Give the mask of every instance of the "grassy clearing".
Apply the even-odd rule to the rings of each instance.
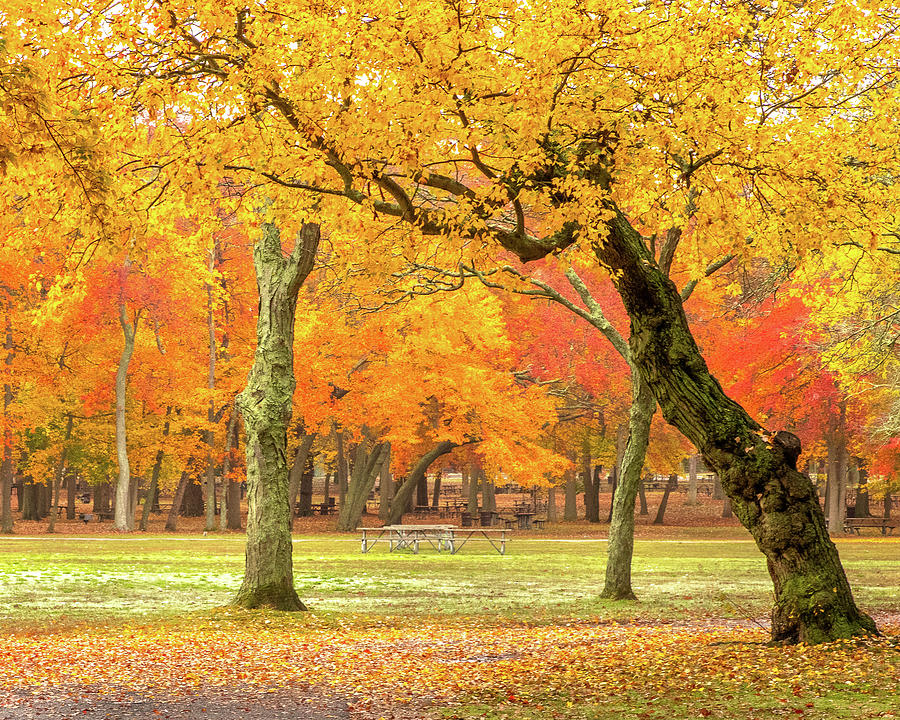
[[[229,686],[252,679],[273,685],[310,681],[343,694],[361,693],[385,701],[372,707],[375,718],[399,698],[431,705],[427,713],[452,718],[600,720],[658,718],[890,717],[899,705],[900,654],[892,640],[811,650],[768,648],[750,620],[765,617],[772,596],[764,562],[750,541],[715,538],[683,530],[681,538],[637,540],[633,573],[640,603],[612,603],[598,600],[607,544],[595,539],[540,540],[515,537],[503,558],[484,545],[469,545],[456,557],[423,550],[419,555],[390,553],[380,545],[364,556],[353,538],[323,535],[299,537],[294,547],[296,586],[313,613],[248,612],[222,608],[239,585],[243,566],[243,538],[237,536],[44,538],[0,539],[0,654],[12,668],[0,668],[0,676],[39,686],[79,682],[148,684],[158,675],[160,684],[211,682]],[[894,634],[900,607],[900,539],[842,539],[838,547],[861,606],[885,619]],[[233,660],[224,669],[220,657]]]

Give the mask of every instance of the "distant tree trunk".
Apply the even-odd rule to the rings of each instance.
[[[242,530],[240,506],[241,497],[240,484],[231,478],[233,457],[231,452],[235,446],[239,445],[238,432],[238,414],[233,406],[226,431],[222,471],[223,484],[222,493],[222,507],[220,511],[220,530]]]
[[[417,478],[415,505],[421,507],[428,507],[428,496],[427,475],[423,475]]]
[[[480,476],[476,467],[472,464],[469,471],[469,489],[467,501],[467,512],[473,516],[478,513],[478,493]]]
[[[484,477],[482,478],[483,488],[482,500],[483,510],[495,512],[497,508],[496,501],[496,492],[495,483],[493,480],[489,480]]]
[[[380,443],[375,445],[371,453],[367,452],[366,441],[362,440],[357,447],[352,472],[345,503],[340,509],[337,524],[337,531],[348,532],[355,530],[365,509],[367,500],[374,487],[377,478],[382,468],[386,454],[389,452],[389,443]]]
[[[348,486],[348,479],[347,462],[344,450],[344,440],[343,431],[336,431],[336,449],[337,455],[336,460],[337,464],[336,475],[336,479],[338,487],[338,504],[341,508],[345,505]]]
[[[386,523],[390,516],[390,509],[394,496],[394,483],[390,469],[391,456],[390,451],[390,447],[388,447],[381,470],[380,475],[379,514],[379,518],[382,523]]]
[[[723,500],[725,496],[722,487],[718,474],[714,474],[713,479],[713,485],[712,500]]]
[[[461,478],[460,497],[468,497],[469,481],[469,477],[468,468],[463,467],[461,471],[462,479]]]
[[[688,464],[688,483],[686,505],[693,506],[698,504],[697,494],[698,492],[698,466],[699,454],[693,454],[689,457]]]
[[[666,509],[669,496],[671,491],[677,488],[677,475],[673,473],[669,475],[668,481],[665,488],[664,493],[659,506],[657,514],[653,522],[654,525],[664,525],[664,516]]]
[[[639,514],[643,516],[648,516],[649,512],[648,508],[645,488],[646,482],[646,478],[642,477],[639,484],[639,493],[640,507]]]
[[[126,433],[126,412],[127,372],[134,350],[136,333],[140,319],[141,311],[136,312],[133,323],[128,322],[126,305],[123,300],[119,305],[119,320],[123,333],[124,343],[118,366],[115,385],[116,403],[116,446],[118,465],[118,478],[116,488],[116,497],[114,521],[114,529],[120,532],[130,532],[134,530],[134,514],[129,512],[131,508],[131,482]]]
[[[723,518],[729,518],[733,517],[732,502],[730,498],[726,497],[723,502],[723,506],[722,515]]]
[[[108,512],[111,510],[110,501],[111,491],[110,484],[107,480],[98,484],[94,493],[93,512],[98,513]]]
[[[615,497],[619,483],[618,476],[619,478],[619,467],[614,465],[610,474],[612,488],[611,489],[611,502],[606,522],[611,524],[615,506]],[[633,506],[632,508],[632,516],[633,514]]]
[[[564,521],[569,522],[577,520],[577,489],[575,473],[574,469],[568,469],[565,474],[565,501],[563,517]]]
[[[591,465],[590,444],[586,439],[583,444],[581,456],[581,473],[583,478],[584,492],[585,517],[588,522],[595,523],[600,523],[599,506],[599,489],[595,485]]]
[[[216,340],[213,293],[212,281],[205,282],[207,310],[208,352],[208,367],[207,388],[210,392],[211,397],[207,411],[207,418],[210,428],[206,431],[207,453],[207,465],[205,479],[205,531],[213,531],[216,527],[216,469],[217,463],[214,458],[215,438],[214,426],[217,421],[214,402],[211,395],[215,389],[217,345]],[[214,243],[209,252],[209,259],[208,263],[209,277],[212,278],[214,273],[216,252]]]
[[[11,501],[13,478],[13,434],[10,428],[9,415],[9,408],[13,399],[12,385],[6,381],[3,386],[3,413],[4,419],[2,461],[0,465],[0,506],[0,531],[4,534],[12,534],[14,530]],[[10,373],[10,366],[14,361],[14,348],[11,323],[8,315],[7,317],[4,348],[6,352],[5,362],[8,378]],[[18,503],[21,510],[22,500],[21,495],[18,495]]]
[[[892,505],[892,500],[890,492],[886,491],[884,495],[883,504],[883,517],[887,519],[891,519]]]
[[[846,437],[844,432],[843,409],[842,407],[841,416],[833,430],[829,434],[826,441],[828,454],[827,463],[826,503],[829,533],[833,536],[842,534],[844,521],[846,514],[846,480],[847,458]]]
[[[36,521],[40,519],[40,515],[38,507],[38,496],[36,484],[30,480],[26,480],[23,484],[22,489],[21,502],[22,520],[32,521]]]
[[[188,485],[191,483],[191,477],[188,471],[184,470],[181,475],[173,497],[172,508],[171,506],[165,527],[165,530],[175,532],[177,528],[177,521]]]
[[[76,516],[77,477],[75,471],[71,470],[66,474],[67,495],[66,516],[68,520],[74,520]]]
[[[153,508],[157,506],[158,502],[158,481],[162,466],[164,455],[164,451],[160,448],[157,452],[151,474],[151,478],[143,508],[139,527],[141,531],[146,531],[148,526],[150,514]],[[165,421],[162,434],[164,438],[168,437],[170,426],[170,422],[168,417],[172,408],[167,408]]]
[[[300,442],[295,452],[289,475],[289,502],[293,516],[304,475],[306,471],[311,450],[316,434],[300,434]],[[306,506],[299,509],[299,516],[308,517],[311,513],[311,492],[307,497]]]
[[[57,472],[53,482],[49,516],[48,533],[55,533],[55,524],[59,510],[60,500],[60,493],[66,473],[68,453],[68,447],[73,428],[74,420],[70,412],[67,417],[65,436],[61,449]]]
[[[205,512],[202,486],[199,478],[192,476],[185,490],[180,513],[182,517],[203,517]]]
[[[556,488],[552,486],[548,488],[547,520],[551,523],[555,523],[558,522],[558,510],[556,504]]]
[[[426,475],[428,468],[437,458],[449,453],[459,445],[445,439],[421,457],[403,483],[396,490],[387,524],[391,525],[400,523],[409,501],[422,478]]]
[[[855,512],[855,517],[870,517],[871,515],[868,488],[868,470],[862,458],[856,458],[857,474]]]
[[[435,475],[431,507],[438,510],[439,506],[442,480],[442,472],[439,470]]]

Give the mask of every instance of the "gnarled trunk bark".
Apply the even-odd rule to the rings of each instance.
[[[610,208],[617,213],[607,224],[608,236],[593,245],[599,262],[612,271],[612,278],[630,317],[632,358],[655,395],[666,420],[680,430],[700,452],[707,466],[717,472],[738,516],[765,555],[775,591],[775,605],[772,612],[772,638],[777,641],[814,643],[876,632],[875,623],[857,608],[835,547],[826,531],[824,517],[810,479],[795,468],[800,443],[791,433],[766,431],[726,394],[709,371],[689,329],[679,292],[658,266],[638,234],[615,206]]]
[[[263,223],[260,237],[253,249],[259,295],[259,313],[257,325],[257,347],[246,387],[237,398],[237,405],[243,418],[246,435],[248,513],[244,579],[233,603],[248,608],[267,606],[283,610],[306,610],[293,587],[291,524],[286,448],[295,384],[293,361],[294,321],[299,290],[312,268],[320,236],[319,226],[304,223],[290,257],[283,257],[279,230],[272,223]]]

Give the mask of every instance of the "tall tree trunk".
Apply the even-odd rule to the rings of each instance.
[[[496,489],[494,480],[488,480],[483,475],[482,480],[483,484],[482,505],[484,510],[494,512],[496,511]]]
[[[636,496],[642,486],[641,475],[649,439],[652,418],[656,408],[656,401],[638,369],[632,367],[632,402],[629,414],[629,434],[621,466],[622,470],[613,493],[604,588],[601,593],[601,597],[620,600],[636,598],[631,583],[631,570],[634,540],[634,509]]]
[[[570,469],[565,472],[565,501],[563,517],[564,521],[569,522],[577,520],[577,507],[576,503],[577,497],[577,491],[576,478],[574,469]]]
[[[608,220],[603,241],[592,246],[600,264],[612,271],[612,279],[630,317],[632,358],[656,397],[666,420],[680,430],[700,452],[707,466],[719,474],[726,494],[732,499],[734,511],[766,557],[775,592],[775,604],[772,614],[772,637],[774,641],[815,643],[876,632],[875,623],[857,607],[834,545],[829,538],[812,483],[795,468],[800,451],[799,440],[788,432],[767,432],[725,393],[711,374],[691,334],[679,294],[628,220],[611,202],[612,219]]]
[[[177,519],[180,514],[181,508],[186,490],[192,479],[188,470],[184,470],[181,475],[174,494],[173,500],[165,526],[165,530],[175,532],[177,528]]]
[[[208,356],[208,367],[207,388],[210,392],[210,398],[207,410],[207,419],[210,427],[206,430],[207,456],[207,465],[205,477],[205,531],[213,531],[216,527],[216,462],[214,458],[215,436],[214,426],[216,422],[215,406],[212,394],[215,389],[216,373],[216,357],[217,353],[212,280],[205,283],[207,306]],[[210,248],[208,268],[211,278],[215,269],[215,244]]]
[[[646,480],[645,478],[641,478],[638,491],[640,504],[639,514],[643,516],[649,516],[649,511],[647,501],[645,488]]]
[[[2,462],[0,462],[0,503],[0,532],[11,535],[14,531],[11,502],[13,478],[13,435],[10,425],[9,408],[13,399],[12,385],[6,381],[3,386],[3,441]],[[4,360],[8,374],[14,359],[14,349],[11,322],[7,316],[4,348],[7,354]],[[21,509],[22,501],[21,494],[18,494],[18,503]]]
[[[247,537],[244,580],[233,602],[247,608],[267,606],[282,610],[306,610],[293,585],[291,525],[286,448],[296,382],[293,367],[293,344],[296,307],[300,287],[312,269],[320,235],[319,226],[305,223],[297,237],[291,256],[284,258],[279,230],[272,223],[263,223],[260,237],[253,250],[259,293],[259,313],[257,325],[257,347],[245,390],[237,397],[237,405],[243,417],[246,436],[248,503]]]
[[[134,528],[134,514],[130,512],[131,508],[131,482],[126,433],[126,414],[127,372],[134,350],[136,333],[140,317],[140,310],[135,315],[133,323],[129,323],[127,316],[127,309],[124,302],[119,303],[119,319],[123,333],[124,343],[118,366],[115,385],[116,403],[115,417],[116,421],[116,446],[118,465],[118,478],[116,488],[116,497],[114,521],[114,529],[120,532],[131,532]]]
[[[654,525],[664,525],[664,515],[667,508],[667,504],[670,493],[677,487],[677,475],[673,473],[669,475],[667,483],[655,518],[653,522]]]
[[[98,484],[95,491],[93,506],[93,512],[98,513],[109,512],[111,508],[110,502],[111,488],[108,480]]]
[[[458,446],[453,442],[446,440],[439,443],[433,448],[422,456],[404,481],[396,491],[391,507],[391,511],[387,524],[396,524],[400,523],[409,501],[418,485],[421,478],[425,476],[429,467],[437,458],[450,452]]]
[[[827,441],[827,448],[828,454],[827,465],[826,505],[828,520],[828,528],[831,536],[840,536],[846,516],[846,483],[847,459],[848,455],[844,430],[844,424],[841,418],[836,428],[829,435]]]
[[[379,514],[379,519],[384,525],[390,516],[390,509],[394,495],[394,483],[390,469],[391,456],[390,447],[388,447],[381,470],[380,475]],[[325,501],[327,504],[327,496]]]
[[[180,515],[184,517],[203,517],[205,510],[202,482],[200,478],[192,476],[186,487],[182,502]]]
[[[614,465],[610,473],[611,489],[611,503],[607,519],[607,523],[611,524],[612,522],[615,504],[615,497],[619,483],[619,465]]]
[[[347,462],[344,450],[344,438],[343,431],[336,431],[336,461],[337,465],[336,472],[336,479],[338,487],[338,504],[341,509],[346,503],[346,495],[348,488],[348,475]]]
[[[418,477],[416,488],[416,497],[415,504],[419,507],[428,507],[428,494],[427,475],[424,474]]]

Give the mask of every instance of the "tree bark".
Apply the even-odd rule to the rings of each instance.
[[[765,555],[775,591],[775,604],[772,614],[772,637],[774,641],[815,643],[877,632],[873,620],[858,610],[835,547],[828,536],[823,514],[810,479],[796,470],[800,441],[788,432],[768,433],[725,393],[710,373],[690,331],[679,294],[620,210],[610,203],[614,217],[607,222],[605,238],[592,245],[599,262],[609,270],[631,320],[631,357],[655,395],[666,420],[680,430],[700,452],[707,466],[717,472],[738,516]]]
[[[556,504],[556,488],[552,486],[548,488],[548,492],[547,519],[549,523],[554,523],[558,522],[558,512]]]
[[[483,488],[482,497],[482,502],[483,510],[492,511],[496,511],[496,490],[494,480],[488,480],[484,475],[482,470],[482,484]]]
[[[299,289],[312,269],[320,235],[319,225],[304,223],[289,257],[283,255],[279,230],[266,221],[253,251],[259,294],[259,312],[257,326],[257,347],[246,387],[237,398],[237,406],[243,418],[246,436],[248,504],[247,536],[244,579],[233,603],[246,608],[265,606],[283,610],[306,610],[293,585],[291,524],[286,447],[296,381],[293,368],[294,323]]]
[[[857,473],[855,511],[855,517],[870,517],[871,513],[869,500],[868,485],[868,470],[865,465],[865,461],[861,458],[855,458]]]
[[[66,477],[67,493],[66,516],[67,520],[74,520],[76,516],[77,477],[75,471],[68,471]]]
[[[336,472],[336,479],[338,487],[338,505],[340,509],[345,505],[348,486],[348,475],[347,462],[344,450],[344,440],[343,431],[336,431],[336,461],[337,465]]]
[[[396,524],[400,523],[409,501],[418,486],[420,479],[424,477],[429,467],[437,458],[450,452],[458,445],[448,440],[439,443],[421,457],[400,487],[396,490],[387,524]]]
[[[116,446],[118,465],[118,478],[116,488],[116,500],[114,512],[114,530],[121,532],[130,532],[134,530],[134,515],[131,511],[131,482],[127,443],[126,426],[127,372],[134,351],[136,334],[141,313],[139,310],[135,315],[133,323],[129,323],[127,316],[127,309],[124,302],[119,303],[119,321],[123,332],[124,342],[118,365],[115,384],[116,402],[115,416],[116,420]]]
[[[220,512],[220,530],[242,530],[240,506],[241,498],[240,484],[230,477],[232,469],[232,448],[239,444],[238,431],[238,414],[233,407],[227,428],[223,461],[223,471],[222,508]]]
[[[697,493],[698,495],[698,463],[699,455],[693,454],[689,457],[688,464],[688,482],[687,495],[685,505],[694,506],[698,504]]]
[[[207,301],[208,361],[208,369],[207,388],[210,392],[210,398],[207,410],[207,418],[210,428],[206,431],[207,453],[207,465],[205,479],[205,531],[213,531],[216,527],[216,462],[214,458],[215,436],[214,426],[216,422],[215,404],[212,398],[212,393],[215,389],[217,348],[216,341],[213,294],[212,282],[205,282]],[[210,247],[208,268],[211,278],[215,268],[215,246]]]
[[[390,509],[394,495],[394,483],[390,469],[391,454],[390,453],[390,447],[388,447],[380,473],[379,515],[379,519],[384,525],[390,516]]]
[[[600,523],[599,494],[599,481],[595,484],[591,466],[590,444],[586,439],[583,444],[581,462],[582,468],[581,473],[583,478],[584,490],[585,515],[588,522],[595,523]]]
[[[648,516],[649,512],[647,502],[645,489],[645,485],[646,479],[642,477],[639,484],[639,495],[640,505],[639,514],[643,516]]]
[[[439,470],[435,475],[433,490],[431,508],[437,510],[439,507],[442,479],[442,474]]]
[[[478,512],[478,495],[479,485],[482,481],[482,477],[478,469],[472,464],[469,471],[469,484],[467,502],[467,512],[474,517]]]
[[[139,527],[141,531],[146,531],[148,526],[150,514],[157,503],[158,499],[158,482],[164,456],[164,451],[160,448],[156,455],[151,473],[151,478],[143,508]],[[169,437],[170,423],[168,417],[172,408],[167,408],[166,417],[163,428],[163,438]]]
[[[622,462],[622,470],[613,494],[604,588],[600,597],[619,600],[636,598],[631,583],[631,571],[634,541],[634,509],[636,496],[642,486],[641,474],[648,444],[652,418],[656,408],[656,400],[638,369],[632,367],[632,402],[629,414],[629,435]]]

